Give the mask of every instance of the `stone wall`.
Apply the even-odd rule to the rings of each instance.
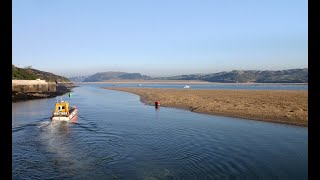
[[[47,82],[44,80],[12,80],[12,91],[17,92],[56,92],[56,88],[57,86],[55,82]]]

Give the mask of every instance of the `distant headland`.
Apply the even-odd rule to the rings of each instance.
[[[174,76],[162,77],[153,77],[145,75],[138,73],[116,72],[111,71],[105,72],[101,72],[94,74],[90,76],[77,76],[68,78],[73,82],[125,82],[123,81],[132,82],[137,82],[141,81],[146,82],[172,82],[174,81],[179,82],[179,81],[183,82],[187,81],[194,82],[204,82],[227,83],[308,83],[308,68],[303,68],[301,69],[293,69],[274,71],[264,70],[266,71],[250,70],[235,70],[227,72],[226,71],[217,73],[199,74],[194,74]]]

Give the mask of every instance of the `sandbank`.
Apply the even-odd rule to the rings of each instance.
[[[154,105],[154,101],[160,101],[161,106],[187,109],[194,112],[226,116],[248,119],[295,125],[308,127],[308,91],[304,90],[216,90],[174,89],[152,88],[134,88],[112,87],[105,88],[105,89],[122,91],[132,93],[139,95],[142,102],[149,105]]]

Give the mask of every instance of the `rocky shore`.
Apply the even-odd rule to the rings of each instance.
[[[111,87],[106,89],[122,91],[136,94],[140,96],[141,101],[152,106],[155,101],[160,101],[161,106],[180,108],[187,109],[194,112],[226,116],[257,120],[303,126],[308,127],[308,91],[303,90],[301,91],[269,90],[205,90],[183,89],[171,89],[149,88],[127,88]]]
[[[17,102],[21,101],[37,99],[46,98],[50,98],[63,95],[64,94],[71,92],[74,87],[78,87],[71,83],[57,83],[56,87],[56,91],[53,92],[49,91],[28,92],[20,91],[12,91],[12,102]]]

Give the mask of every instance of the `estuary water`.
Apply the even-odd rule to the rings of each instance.
[[[102,89],[103,85],[85,84],[73,89],[71,99],[66,95],[60,97],[78,107],[79,111],[78,115],[72,123],[56,123],[49,120],[57,98],[52,98],[12,103],[12,179],[156,179],[267,179],[278,179],[303,180],[308,178],[308,128],[295,126],[211,115],[200,114],[178,109],[162,107],[158,109],[141,103],[139,96],[124,92]]]
[[[105,83],[91,83],[90,85],[94,86],[103,87],[110,87],[114,86],[119,87],[129,87],[150,88],[175,88],[179,89],[184,88],[185,85],[187,85],[191,87],[189,88],[196,89],[224,89],[228,90],[228,89],[232,90],[236,89],[251,90],[308,90],[308,85],[306,84],[284,84],[276,83],[272,84],[260,83],[262,84],[256,83],[245,83],[241,84],[235,83],[222,83],[202,84],[164,84],[166,83],[160,84],[146,83],[142,84],[134,83],[123,83],[119,84]],[[89,85],[87,84],[81,84],[80,82],[80,85]]]

